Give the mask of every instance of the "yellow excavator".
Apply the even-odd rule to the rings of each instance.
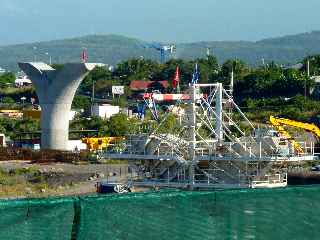
[[[320,138],[320,129],[315,124],[309,123],[305,123],[293,120],[282,118],[277,118],[273,116],[270,116],[270,122],[277,130],[282,136],[288,139],[288,140],[293,146],[298,153],[304,153],[304,151],[301,147],[299,143],[295,141],[293,137],[285,130],[283,126],[288,126],[303,129],[312,133],[319,138]]]
[[[112,144],[113,144],[118,141],[125,139],[121,137],[92,137],[90,138],[82,138],[82,142],[86,144],[87,145],[87,149],[91,151],[97,150],[101,150],[106,148]]]

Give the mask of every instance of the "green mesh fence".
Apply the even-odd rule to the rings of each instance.
[[[0,201],[0,239],[3,240],[44,240],[60,240],[71,239],[71,236],[74,218],[74,199],[56,199],[40,200],[34,199],[32,200],[2,201]]]
[[[294,188],[263,190],[231,190],[211,192],[188,192],[176,191],[119,195],[93,196],[76,198],[21,201],[6,201],[0,202],[0,239],[75,239],[79,240],[122,239],[149,239],[153,240],[168,239],[295,239],[320,239],[320,187],[302,187]]]

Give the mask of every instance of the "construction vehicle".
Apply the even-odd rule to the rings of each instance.
[[[304,153],[303,149],[302,148],[299,143],[295,141],[293,137],[285,130],[283,126],[287,126],[292,127],[299,128],[310,132],[319,138],[320,138],[320,131],[319,127],[314,124],[310,123],[305,123],[297,121],[284,118],[277,118],[273,116],[270,116],[270,123],[276,128],[278,132],[290,142],[298,153]]]
[[[87,150],[92,151],[101,150],[105,149],[110,146],[110,145],[115,143],[118,141],[123,140],[123,138],[121,137],[93,137],[89,138],[82,138],[82,142],[86,144],[87,146]]]

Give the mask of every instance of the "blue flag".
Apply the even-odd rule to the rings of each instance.
[[[193,71],[192,82],[190,83],[195,84],[197,84],[199,80],[200,76],[200,74],[198,70],[198,65],[196,62],[194,73]]]

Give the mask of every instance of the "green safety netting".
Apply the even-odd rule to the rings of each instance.
[[[210,192],[195,192],[173,191],[144,193],[121,195],[92,196],[75,198],[39,200],[5,201],[0,202],[0,239],[75,239],[79,240],[120,239],[149,239],[153,240],[164,239],[299,239],[320,239],[320,187],[314,186],[296,188],[252,190],[230,190]]]
[[[49,240],[70,240],[72,231],[75,214],[74,213],[74,199],[70,198],[71,199],[36,199],[30,200],[0,201],[0,239],[3,240],[44,240],[44,239]]]

